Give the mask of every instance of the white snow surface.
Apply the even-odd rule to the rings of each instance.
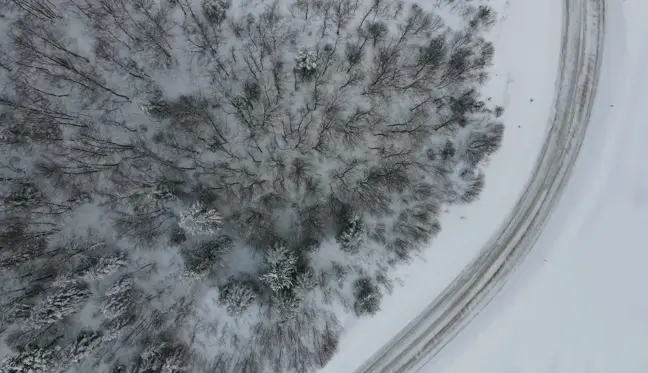
[[[643,373],[648,372],[648,299],[646,295],[648,254],[645,237],[648,220],[648,169],[644,163],[648,153],[645,143],[648,136],[644,109],[648,91],[648,70],[645,65],[648,54],[648,26],[645,21],[648,5],[645,0],[607,0],[606,5],[605,51],[597,97],[585,141],[565,193],[532,251],[495,299],[420,373],[519,373]]]
[[[486,186],[479,201],[465,206],[453,206],[442,218],[442,232],[433,242],[431,248],[422,254],[422,258],[398,270],[396,276],[403,280],[403,286],[396,286],[392,294],[383,298],[380,312],[371,318],[355,319],[351,317],[344,323],[345,331],[337,354],[320,373],[352,372],[384,345],[424,309],[460,272],[469,261],[475,257],[483,245],[504,221],[523,191],[545,138],[557,74],[560,48],[562,0],[492,0],[490,5],[498,12],[499,22],[488,37],[495,43],[495,56],[491,79],[484,91],[485,98],[491,97],[494,104],[504,106],[505,112],[502,119],[506,127],[502,148],[493,156],[486,170]],[[419,1],[422,7],[430,7],[429,2]]]

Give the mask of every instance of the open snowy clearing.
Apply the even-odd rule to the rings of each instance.
[[[354,371],[420,314],[477,254],[484,244],[506,219],[524,190],[547,133],[547,119],[551,110],[560,50],[560,16],[562,4],[560,0],[542,2],[518,1],[511,4],[503,0],[492,3],[500,15],[500,22],[493,31],[492,38],[496,44],[495,65],[487,93],[498,104],[502,104],[506,109],[503,120],[507,127],[502,148],[492,159],[485,189],[480,200],[466,207],[454,207],[443,218],[443,230],[429,251],[424,254],[422,262],[416,262],[400,271],[399,275],[404,281],[404,286],[395,290],[394,294],[384,299],[381,312],[372,318],[347,323],[348,331],[341,341],[340,352],[321,372]],[[530,28],[529,20],[533,20],[535,26]],[[525,45],[534,45],[529,50]],[[525,53],[518,52],[526,48]]]
[[[643,0],[608,0],[606,4],[605,52],[599,88],[592,117],[582,150],[563,198],[535,247],[501,292],[479,316],[421,372],[492,372],[505,373],[644,372],[648,370],[648,360],[645,347],[648,343],[647,303],[644,295],[648,277],[645,267],[647,256],[645,249],[645,223],[648,219],[648,174],[645,167],[637,164],[647,156],[644,142],[648,134],[641,105],[648,93],[646,86],[648,75],[644,66],[648,50],[648,30],[644,21],[648,6]]]

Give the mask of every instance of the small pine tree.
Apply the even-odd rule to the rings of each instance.
[[[355,214],[349,221],[338,237],[338,241],[342,250],[349,253],[357,253],[361,247],[364,242],[365,235],[364,224],[360,217]]]
[[[380,310],[380,303],[382,299],[382,294],[379,289],[369,277],[363,277],[355,281],[354,287],[356,300],[354,304],[354,309],[357,316],[368,315],[372,315]]]
[[[179,220],[179,226],[191,235],[205,235],[214,234],[221,226],[223,222],[222,216],[215,209],[207,209],[201,202],[196,202],[188,209],[180,213]]]
[[[290,289],[293,285],[293,275],[295,271],[296,257],[283,244],[277,243],[266,252],[265,259],[267,269],[265,273],[261,275],[261,281],[270,287],[273,292],[277,292],[283,289]]]
[[[256,293],[251,285],[244,281],[233,279],[229,280],[231,281],[221,288],[219,299],[220,303],[226,306],[228,313],[234,316],[240,316],[256,299]]]

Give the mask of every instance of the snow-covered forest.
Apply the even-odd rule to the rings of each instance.
[[[0,0],[0,372],[256,373],[317,371],[335,354],[342,331],[340,314],[368,317],[379,311],[382,297],[394,289],[391,269],[415,258],[420,249],[447,250],[433,246],[433,238],[441,229],[440,213],[451,205],[475,201],[484,185],[484,164],[501,143],[504,127],[497,119],[503,111],[481,95],[495,49],[482,35],[496,20],[485,0],[434,0],[434,13],[412,3],[385,0]]]

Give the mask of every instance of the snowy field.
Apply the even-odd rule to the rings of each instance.
[[[646,269],[645,231],[648,220],[648,170],[643,164],[646,154],[645,140],[648,136],[642,105],[648,95],[648,72],[644,64],[648,54],[648,29],[644,20],[648,10],[648,3],[642,0],[609,0],[606,4],[606,25],[605,52],[598,94],[587,135],[566,192],[535,247],[501,292],[481,314],[420,373],[464,373],[557,373],[648,372],[648,302],[645,293],[648,276]]]
[[[500,15],[500,22],[492,32],[491,38],[497,44],[492,79],[486,91],[495,104],[503,105],[506,109],[503,120],[507,127],[502,148],[494,155],[488,168],[486,187],[479,201],[464,207],[454,207],[442,218],[443,231],[420,261],[400,270],[399,275],[405,286],[395,288],[394,294],[384,299],[381,312],[371,318],[346,323],[347,333],[342,339],[338,354],[321,372],[326,373],[353,371],[416,317],[459,273],[476,254],[504,220],[522,192],[546,134],[547,122],[551,107],[557,70],[561,28],[560,24],[561,0],[542,1],[520,0],[513,2],[498,0],[491,3]]]

